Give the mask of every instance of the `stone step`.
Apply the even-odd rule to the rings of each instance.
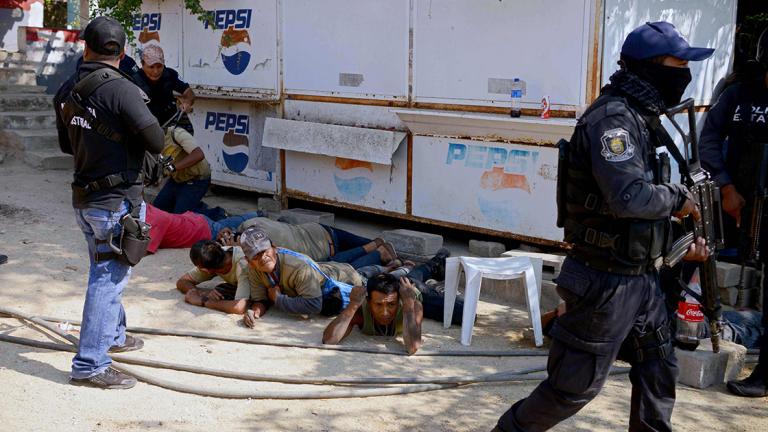
[[[50,169],[54,170],[59,169],[72,169],[74,165],[74,161],[72,156],[58,151],[27,151],[25,154],[25,162],[34,167],[42,169]]]
[[[0,61],[22,61],[26,59],[26,57],[25,53],[21,52],[16,52],[0,51]]]
[[[0,94],[13,93],[19,94],[24,93],[45,93],[47,89],[45,86],[31,85],[16,85],[12,84],[0,83]]]
[[[37,83],[36,71],[32,70],[17,68],[0,68],[0,81],[9,84],[32,85],[36,85]]]
[[[47,110],[43,111],[12,111],[0,112],[0,129],[50,129],[55,127],[55,114],[53,110]]]
[[[53,108],[53,96],[51,95],[35,93],[31,94],[27,93],[10,93],[4,92],[0,94],[0,111],[39,111],[51,109]]]
[[[35,71],[39,68],[39,64],[25,59],[23,60],[0,60],[0,69],[18,69],[31,70]]]
[[[14,136],[21,149],[25,151],[32,151],[51,150],[58,151],[58,134],[56,129],[18,129],[20,130],[7,131]]]

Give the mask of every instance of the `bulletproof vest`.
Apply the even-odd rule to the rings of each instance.
[[[84,197],[97,191],[124,185],[140,184],[142,180],[141,174],[143,159],[135,157],[127,149],[125,145],[126,137],[120,132],[111,127],[108,122],[102,121],[95,108],[89,107],[87,102],[91,96],[97,93],[102,86],[112,81],[129,78],[112,68],[105,67],[94,71],[75,84],[65,101],[62,110],[62,119],[68,126],[68,132],[73,143],[77,142],[79,147],[91,151],[95,150],[116,155],[125,154],[124,163],[118,163],[119,158],[113,158],[107,165],[96,167],[98,174],[92,173],[76,174],[72,186],[75,193]],[[78,123],[82,126],[72,126]]]
[[[768,97],[759,98],[755,96],[768,94],[763,80],[758,82],[748,81],[743,83],[738,95],[738,113],[740,117],[740,122],[734,122],[733,118],[729,119],[732,125],[728,142],[727,153],[725,160],[726,170],[730,173],[735,186],[744,195],[748,197],[752,194],[759,175],[759,161],[755,158],[760,152],[759,147],[768,141],[768,128],[765,121],[768,116]],[[756,112],[752,112],[752,105],[757,103]],[[755,115],[755,122],[751,119]]]
[[[639,274],[647,271],[659,261],[669,241],[670,229],[670,220],[643,220],[616,217],[605,202],[601,192],[592,174],[591,161],[589,150],[591,143],[587,131],[588,125],[601,113],[597,109],[610,102],[620,102],[630,107],[630,112],[634,114],[642,132],[640,140],[649,141],[642,145],[644,164],[652,174],[647,180],[657,184],[670,182],[669,157],[664,153],[657,157],[655,140],[645,127],[645,120],[633,110],[626,99],[619,96],[603,95],[581,117],[569,142],[562,140],[559,144],[559,160],[557,198],[558,210],[558,226],[564,228],[566,242],[572,245],[571,254],[587,265],[601,270],[627,274]]]

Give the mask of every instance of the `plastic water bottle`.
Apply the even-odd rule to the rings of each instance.
[[[680,348],[690,350],[695,350],[698,346],[699,340],[707,337],[707,329],[700,303],[691,295],[684,291],[684,299],[679,302],[676,317],[677,327],[675,336]],[[688,284],[688,288],[699,295],[701,294],[701,290],[699,272],[697,267]]]
[[[517,118],[521,116],[521,102],[523,94],[523,82],[518,78],[514,78],[513,80],[511,92],[511,106],[510,117]]]

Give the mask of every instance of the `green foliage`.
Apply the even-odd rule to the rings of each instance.
[[[104,15],[109,16],[121,23],[126,31],[129,42],[133,42],[134,36],[131,30],[133,18],[136,14],[140,13],[142,0],[89,0],[91,7],[93,17]],[[202,22],[211,21],[211,17],[201,5],[201,0],[182,0],[185,8],[191,14],[196,16]],[[169,1],[178,1],[176,0],[166,0]]]

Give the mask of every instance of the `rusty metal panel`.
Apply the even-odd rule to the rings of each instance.
[[[296,152],[286,151],[286,188],[312,197],[405,215],[406,209],[407,158],[407,146],[404,142],[392,156],[392,165],[385,165],[362,161]]]
[[[413,140],[413,200],[412,207],[414,216],[509,233],[519,236],[534,237],[550,241],[562,241],[562,230],[556,227],[556,183],[557,149],[553,148],[445,138],[416,136]]]
[[[291,94],[307,94],[406,100],[408,95],[409,22],[410,0],[291,0],[283,2],[284,71],[285,92]]]
[[[522,108],[538,109],[543,96],[548,95],[555,110],[571,110],[585,102],[588,65],[588,53],[592,43],[591,21],[593,16],[594,0],[522,0],[508,1],[488,0],[415,0],[413,63],[414,98],[416,102],[495,106],[510,106],[509,84],[517,77],[527,82],[527,92],[522,101]]]
[[[141,13],[134,16],[133,24],[131,28],[135,37],[134,45],[129,46],[127,51],[141,67],[140,52],[144,46],[152,44],[160,45],[164,52],[166,66],[175,69],[181,73],[183,79],[182,54],[182,25],[183,7],[181,2],[175,2],[152,0],[142,2]]]
[[[277,171],[278,167],[278,153],[275,149],[262,148],[261,143],[265,118],[277,116],[275,108],[269,105],[227,100],[199,99],[195,105],[195,110],[191,117],[195,131],[195,135],[211,166],[213,183],[268,193],[276,193],[278,189]]]
[[[736,15],[737,1],[707,0],[678,0],[674,2],[659,0],[647,0],[640,2],[633,0],[605,0],[605,9],[602,82],[606,84],[611,76],[618,68],[617,64],[624,39],[631,30],[646,22],[663,20],[671,22],[689,42],[693,46],[715,48],[715,54],[711,58],[700,62],[689,62],[693,79],[682,98],[695,97],[697,105],[711,105],[713,92],[718,82],[728,74],[732,63],[736,25]]]
[[[196,87],[197,92],[202,96],[267,100],[273,100],[278,98],[278,79],[279,63],[277,46],[278,30],[278,17],[277,0],[204,0],[201,5],[212,13],[213,21],[211,25],[202,22],[187,12],[184,16],[184,33],[183,46],[185,79]]]

